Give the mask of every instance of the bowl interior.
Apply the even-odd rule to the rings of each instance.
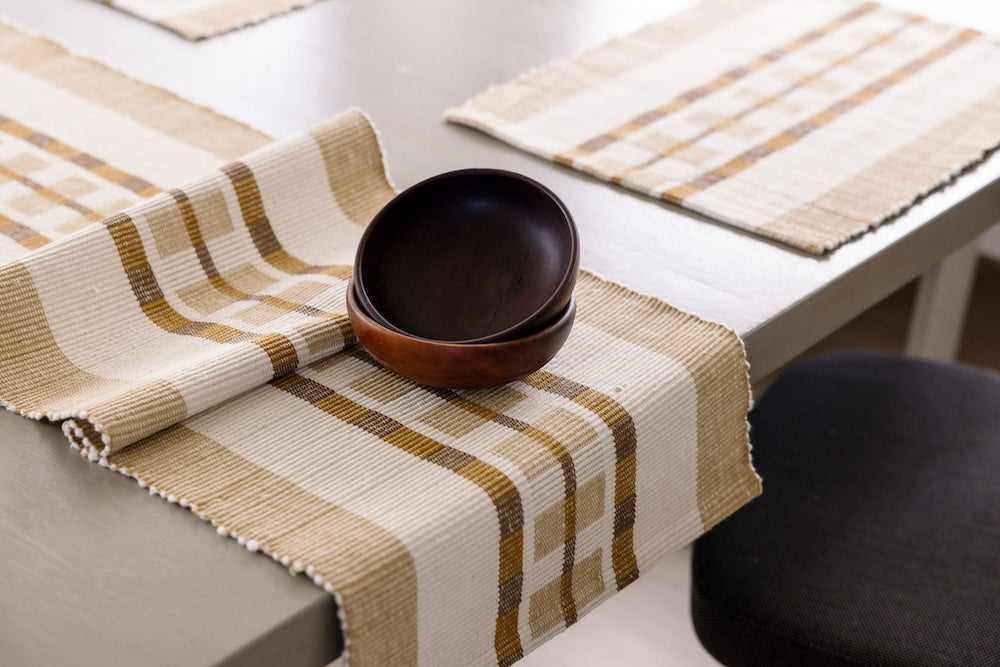
[[[423,338],[446,341],[494,340],[519,332],[525,323],[530,327],[561,311],[570,298],[578,264],[578,243],[572,219],[560,201],[548,189],[521,175],[495,170],[465,170],[430,178],[397,196],[374,218],[360,244],[355,269],[359,297],[371,315],[399,330]]]

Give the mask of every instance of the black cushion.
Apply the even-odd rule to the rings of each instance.
[[[704,647],[725,665],[1000,665],[1000,375],[960,367],[872,353],[842,353],[805,362],[784,375],[750,413],[753,459],[764,484],[764,493],[695,542],[692,563],[692,612],[695,629]]]

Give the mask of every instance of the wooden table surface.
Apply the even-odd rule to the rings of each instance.
[[[897,220],[823,258],[814,258],[642,197],[528,155],[467,128],[444,124],[442,112],[490,86],[557,58],[565,58],[692,4],[685,0],[539,0],[493,3],[460,0],[329,0],[233,33],[195,44],[102,4],[83,0],[0,0],[0,15],[135,76],[279,136],[302,130],[353,105],[368,111],[380,131],[393,180],[400,189],[441,171],[477,165],[516,170],[545,183],[564,199],[581,229],[583,267],[736,329],[745,339],[753,378],[760,379],[857,314],[969,242],[1000,217],[1000,160],[996,156]],[[3,413],[0,423],[0,664],[325,664],[340,650],[332,599],[307,581],[217,535],[190,513],[144,494],[132,481],[91,465],[69,449],[57,428]],[[899,0],[896,4],[938,18],[1000,33],[1000,8],[978,0]]]

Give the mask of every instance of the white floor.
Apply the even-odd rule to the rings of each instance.
[[[518,663],[519,667],[587,667],[614,665],[633,667],[717,667],[718,663],[702,649],[693,631],[689,614],[690,549],[686,548],[670,555],[628,587],[603,603],[574,625],[530,654]]]

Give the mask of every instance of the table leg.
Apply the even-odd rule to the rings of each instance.
[[[977,243],[973,241],[945,258],[921,276],[907,335],[905,350],[907,354],[946,361],[954,360],[959,347],[978,256]]]

